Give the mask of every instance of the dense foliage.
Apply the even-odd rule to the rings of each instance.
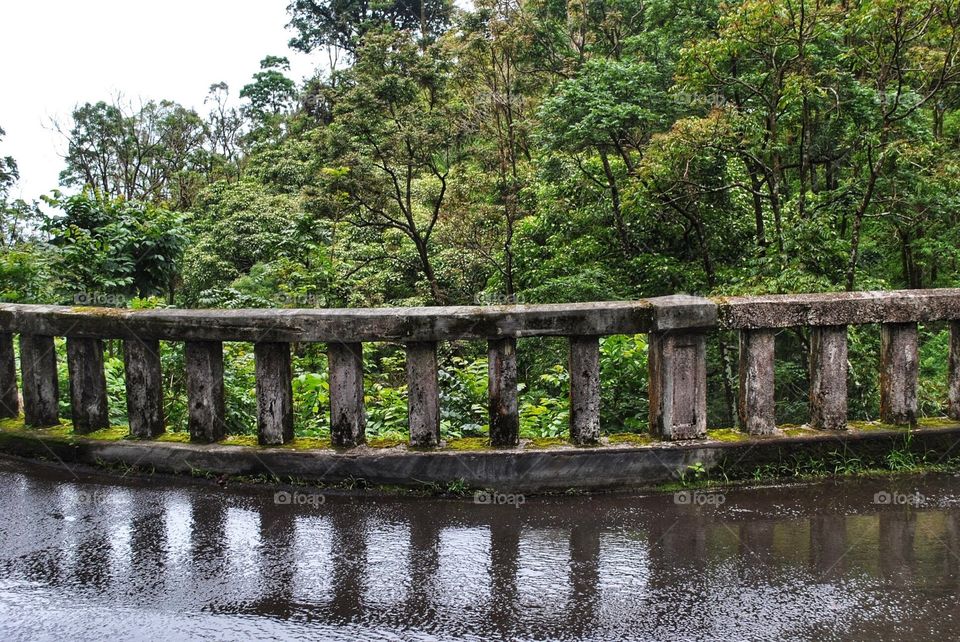
[[[134,107],[117,101],[80,105],[61,129],[69,144],[61,185],[72,193],[46,197],[58,214],[43,218],[34,204],[6,200],[18,171],[13,159],[0,157],[0,298],[24,302],[243,307],[380,306],[627,299],[675,293],[721,294],[956,286],[960,280],[960,83],[960,7],[952,0],[599,0],[478,0],[467,10],[446,1],[368,3],[349,0],[296,0],[290,4],[292,48],[328,51],[329,65],[301,85],[290,78],[287,58],[267,55],[234,106],[226,83],[212,84],[205,114],[162,99]],[[562,435],[567,420],[565,350],[561,341],[521,341],[522,425],[526,436]],[[603,423],[607,430],[645,430],[646,337],[609,337],[603,341]],[[486,377],[483,345],[453,344],[441,352],[445,434],[484,434]],[[378,344],[367,349],[369,418],[374,434],[402,436],[405,418],[402,351]],[[791,329],[778,335],[778,409],[780,421],[804,421],[807,336]],[[323,434],[327,378],[323,346],[297,346],[297,420],[300,433]],[[878,332],[868,326],[851,332],[851,414],[860,419],[876,416]],[[710,348],[711,423],[734,423],[736,337],[719,333]],[[946,340],[942,327],[923,328],[921,410],[936,415],[945,401]],[[252,431],[253,363],[249,346],[233,346],[228,354],[231,428]],[[167,391],[171,423],[183,424],[182,380],[171,373]],[[183,355],[171,345],[164,356],[174,374]]]

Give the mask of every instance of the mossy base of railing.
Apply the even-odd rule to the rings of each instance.
[[[168,433],[153,440],[129,439],[127,427],[111,427],[81,436],[74,434],[70,423],[43,429],[27,428],[21,419],[0,420],[0,452],[58,462],[66,466],[76,463],[124,470],[125,475],[132,472],[240,476],[334,485],[348,483],[357,486],[446,487],[450,485],[524,493],[555,492],[571,489],[597,491],[646,487],[702,473],[730,479],[748,478],[763,467],[801,459],[830,458],[864,461],[880,460],[893,451],[918,453],[931,462],[953,455],[960,436],[960,423],[945,419],[922,419],[913,429],[872,422],[852,423],[847,431],[817,431],[804,426],[781,426],[777,435],[753,437],[731,429],[708,430],[707,439],[673,442],[656,441],[644,434],[609,435],[600,446],[577,447],[559,440],[528,441],[513,449],[492,449],[481,439],[471,438],[453,441],[436,450],[419,450],[391,443],[336,450],[323,440],[301,440],[279,447],[256,446],[254,437],[234,436],[215,444],[190,444],[186,433]]]

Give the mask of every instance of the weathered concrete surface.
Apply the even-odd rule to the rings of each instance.
[[[223,376],[223,350],[222,343],[214,341],[190,342],[185,343],[185,363],[188,406],[188,423],[191,439],[198,442],[205,443],[218,441],[225,436],[225,394]]]
[[[948,383],[948,416],[953,419],[960,419],[960,322],[956,321],[950,323],[950,339],[949,360]]]
[[[98,339],[67,337],[67,357],[70,387],[72,420],[75,432],[82,434],[109,427],[108,403],[105,377],[102,340]]]
[[[292,383],[292,369],[290,345],[286,343],[258,342],[255,346],[255,369],[257,408],[258,442],[263,445],[279,445],[292,441],[294,436],[294,417]]]
[[[330,405],[331,409],[331,437],[335,446],[343,448],[353,447],[365,443],[365,430],[366,422],[364,401],[362,343],[331,343],[328,347]]]
[[[740,335],[739,380],[739,398],[738,409],[741,428],[750,434],[759,435],[771,434],[776,430],[775,417],[774,375],[775,359],[775,332],[769,328],[758,330],[741,330]]]
[[[354,482],[361,480],[372,485],[418,486],[462,481],[470,487],[532,493],[572,489],[597,490],[634,488],[678,479],[692,465],[700,463],[708,470],[722,465],[725,471],[737,470],[748,474],[752,467],[778,461],[787,461],[798,453],[817,457],[841,449],[855,455],[881,456],[892,448],[904,446],[904,431],[871,431],[863,432],[824,432],[813,436],[747,439],[739,442],[701,441],[628,447],[562,448],[539,450],[494,450],[478,452],[379,450],[362,447],[345,453],[328,450],[301,451],[285,447],[272,448],[134,441],[111,442],[77,438],[70,443],[63,440],[15,433],[0,434],[0,451],[16,455],[49,458],[51,452],[64,462],[135,465],[147,471],[189,474],[197,470],[220,475],[270,475],[325,483]],[[960,425],[952,427],[915,429],[910,444],[917,452],[948,453],[960,437]]]
[[[488,341],[488,410],[490,426],[489,431],[491,445],[495,447],[511,447],[519,444],[518,385],[517,381],[516,340],[511,338]]]
[[[706,434],[706,336],[703,332],[667,331],[650,333],[648,349],[650,422],[651,433],[670,440],[701,438]]]
[[[600,365],[599,361],[600,351],[599,337],[571,337],[569,344],[570,408],[569,424],[571,441],[580,445],[595,443],[600,440],[600,410],[601,396]]]
[[[51,426],[59,423],[59,387],[55,345],[53,337],[27,334],[20,334],[20,353],[25,423],[32,426]]]
[[[163,405],[163,383],[159,341],[130,339],[123,341],[128,420],[131,436],[142,439],[153,438],[165,432]]]
[[[930,289],[926,290],[914,290],[749,296],[745,297],[721,297],[713,300],[718,303],[718,316],[721,327],[730,329],[795,327],[804,326],[833,326],[887,322],[893,323],[960,319],[960,289]]]
[[[675,330],[711,329],[717,327],[718,309],[716,303],[709,299],[689,295],[679,294],[648,299],[647,302],[653,307],[653,317],[651,331],[665,332]]]
[[[437,344],[433,342],[406,343],[406,369],[409,436],[411,445],[421,447],[429,447],[438,445],[440,441],[440,409],[437,352]]]
[[[847,430],[847,326],[824,326],[811,328],[809,365],[810,379],[809,399],[810,405],[810,424],[815,428],[829,430]]]
[[[880,409],[882,422],[893,424],[912,424],[916,422],[917,416],[918,350],[916,323],[891,323],[881,325]]]
[[[637,301],[538,305],[430,307],[412,308],[197,310],[156,309],[143,310],[0,304],[0,332],[29,332],[46,335],[103,338],[129,338],[200,341],[335,342],[391,341],[406,342],[507,337],[630,334],[650,331],[653,321],[653,306],[648,300]]]
[[[0,333],[0,418],[18,417],[20,408],[17,381],[16,361],[12,335],[8,333]]]

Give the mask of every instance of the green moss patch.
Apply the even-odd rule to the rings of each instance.
[[[293,449],[294,450],[329,450],[333,448],[329,438],[311,437],[298,437],[293,441],[281,447]]]
[[[129,437],[129,426],[113,426],[95,431],[82,436],[86,438],[102,441],[116,441],[130,438]]]
[[[852,421],[848,423],[849,428],[855,430],[863,432],[880,431],[893,431],[897,430],[908,429],[909,425],[899,425],[883,423],[879,421]]]
[[[749,439],[749,435],[733,428],[708,430],[707,435],[708,439],[716,441],[729,442],[734,442],[745,441]]]
[[[444,449],[458,451],[477,451],[490,449],[490,444],[488,439],[484,437],[467,437],[456,439],[448,440]]]
[[[23,430],[25,427],[22,417],[17,418],[8,418],[0,419],[0,430],[8,431],[19,430]]]
[[[807,427],[792,425],[786,425],[779,428],[785,436],[792,437],[799,437],[812,436],[818,434],[820,431]]]
[[[190,443],[190,436],[188,432],[165,432],[154,440],[156,441],[161,442]]]
[[[368,440],[368,446],[375,448],[392,448],[407,444],[407,439],[396,437],[381,437]]]
[[[71,306],[71,312],[92,315],[111,317],[123,317],[128,315],[129,310],[125,308],[102,307],[94,306]]]
[[[258,445],[258,440],[256,435],[230,435],[220,442],[224,445],[237,446],[246,446],[250,447]]]
[[[44,427],[35,427],[27,426],[24,421],[22,414],[19,418],[11,418],[0,420],[0,430],[11,433],[21,433],[32,436],[53,438],[58,439],[68,439],[74,436],[72,423],[66,422],[61,422],[58,426]]]
[[[960,426],[960,421],[946,417],[928,417],[924,418],[918,419],[917,426],[923,428],[947,428]]]
[[[557,437],[544,437],[540,438],[535,438],[531,439],[525,444],[525,448],[530,449],[544,449],[554,447],[571,445],[570,442],[563,438]]]
[[[647,433],[616,433],[607,436],[607,443],[611,445],[647,445],[655,443],[658,441]]]

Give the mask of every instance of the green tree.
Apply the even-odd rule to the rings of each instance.
[[[87,103],[74,109],[70,127],[56,126],[67,142],[66,168],[61,172],[60,179],[64,186],[94,189],[108,197],[164,204],[183,210],[188,209],[200,186],[199,170],[205,165],[206,130],[204,122],[195,112],[171,101],[149,101],[136,110],[118,100],[113,103]]]
[[[297,93],[295,82],[283,74],[291,69],[287,57],[267,56],[260,61],[260,71],[254,74],[252,83],[245,85],[240,92],[240,97],[249,101],[242,111],[258,126],[263,127],[277,121],[277,117],[292,109],[295,104]]]
[[[47,219],[45,228],[53,248],[52,272],[56,278],[61,301],[67,303],[108,303],[121,306],[129,297],[146,297],[165,294],[172,300],[181,256],[186,240],[183,215],[160,208],[148,203],[109,198],[101,194],[85,191],[77,195],[66,197],[57,194],[47,200],[49,205],[60,208],[63,214]]]
[[[357,227],[371,229],[380,234],[397,234],[414,245],[417,269],[429,287],[430,299],[437,304],[447,300],[434,263],[432,237],[445,206],[451,170],[460,158],[464,136],[460,107],[454,99],[449,56],[440,45],[432,45],[422,52],[410,34],[388,31],[368,34],[352,69],[343,75],[333,126],[333,163],[348,170],[335,188],[349,203],[352,210],[351,222]]]
[[[453,4],[450,0],[397,0],[382,2],[371,2],[367,0],[293,0],[288,7],[291,18],[289,26],[298,33],[290,42],[291,47],[304,52],[310,52],[319,47],[329,47],[343,49],[352,54],[356,53],[364,37],[368,32],[388,27],[397,30],[419,29],[422,38],[426,40],[443,32],[451,19]]]

